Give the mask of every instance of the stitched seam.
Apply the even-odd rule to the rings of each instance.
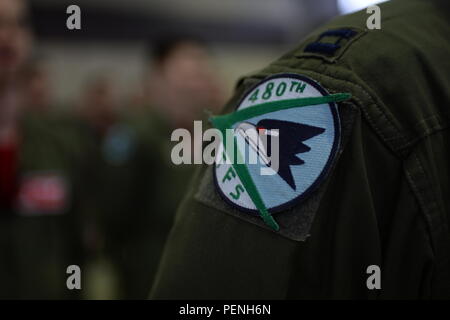
[[[357,84],[351,82],[347,80],[343,80],[330,76],[326,75],[326,77],[332,78],[332,79],[345,82],[349,85],[354,86],[361,90],[362,92],[371,103],[382,115],[385,120],[389,122],[389,126],[393,128],[396,131],[398,131],[392,122],[388,117],[373,99],[369,93],[361,86]],[[362,108],[369,122],[370,122],[379,135],[383,137],[383,139],[388,140],[388,138],[382,130],[377,126],[375,122],[366,109]],[[362,107],[365,106],[364,105],[361,100],[357,97],[355,97],[355,101],[356,99]],[[397,133],[400,139],[401,136],[400,132]],[[398,137],[394,137],[390,139],[395,139]]]
[[[435,125],[430,127],[430,132],[431,130],[435,130],[441,128],[442,128],[448,125],[448,121],[445,121],[442,116],[441,114],[435,114],[431,116],[423,119],[418,122],[414,125],[414,128],[419,128],[423,125],[427,126],[426,131],[427,131],[429,127],[428,128],[427,122],[431,122],[432,120],[436,120],[437,122]],[[445,115],[450,115],[447,113],[442,113]]]
[[[420,171],[421,169],[422,174],[427,181],[428,181],[427,177],[426,172],[423,167],[422,163],[418,157],[417,154],[414,154],[414,156],[416,159],[419,165]],[[435,210],[439,212],[439,207],[437,204],[436,200],[434,198],[436,197],[433,197],[433,204],[436,209]],[[445,229],[445,225],[447,225],[448,224],[443,225],[439,224],[440,229]],[[441,211],[441,217],[445,217],[443,213]],[[443,222],[447,223],[446,219],[445,218]],[[433,194],[434,196],[434,193]]]
[[[436,201],[432,200],[433,210],[427,210],[425,205],[426,201],[419,191],[418,187],[409,170],[405,169],[409,181],[412,186],[413,192],[418,199],[421,210],[425,215],[428,226],[432,239],[433,246],[437,260],[438,265],[445,262],[449,258],[449,254],[444,254],[442,259],[440,253],[440,249],[438,253],[438,239],[440,234],[446,231],[442,229],[446,227],[438,224],[439,229],[437,229],[432,218],[434,215],[429,213],[429,211],[436,212],[437,217],[441,217],[442,215],[436,203]],[[415,153],[413,156],[417,165],[419,166],[420,174],[426,179],[425,171],[419,159]]]
[[[419,136],[409,142],[406,146],[406,148],[411,148],[415,146],[416,144],[420,143],[420,141],[427,138],[434,134],[447,129],[450,127],[450,124],[445,124],[447,125],[436,125],[435,127],[431,127],[430,130],[428,130]]]
[[[397,136],[393,137],[387,137],[383,131],[378,127],[373,119],[369,114],[361,100],[355,96],[351,97],[359,103],[363,110],[365,115],[372,126],[377,133],[386,142],[394,140],[405,140],[405,136],[398,130],[391,120],[378,105],[371,96],[363,87],[358,84],[342,79],[331,76],[330,75],[320,74],[312,70],[302,67],[302,69],[318,76],[328,78],[346,83],[346,84],[359,89],[366,97],[376,109],[383,117],[389,124],[389,127],[395,131]],[[401,143],[397,143],[397,149],[391,143],[387,143],[393,150],[397,152],[404,149],[408,145],[409,141],[404,141]],[[287,67],[285,66],[279,66],[280,67]]]

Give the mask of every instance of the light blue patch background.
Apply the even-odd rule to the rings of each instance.
[[[296,198],[305,192],[317,179],[325,168],[330,157],[336,137],[335,130],[336,130],[333,116],[329,104],[322,104],[273,112],[247,120],[246,121],[256,125],[261,119],[271,119],[288,121],[313,126],[325,129],[323,133],[303,142],[312,149],[308,152],[298,154],[299,158],[306,162],[301,165],[294,165],[290,167],[296,186],[296,190],[292,189],[278,174],[270,175],[261,175],[261,167],[267,167],[263,164],[249,164],[247,166],[255,184],[267,208],[273,208],[284,204]]]

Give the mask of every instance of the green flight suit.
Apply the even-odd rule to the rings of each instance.
[[[79,172],[75,158],[75,141],[70,142],[62,136],[54,119],[41,115],[26,114],[20,121],[20,141],[18,147],[17,198],[11,206],[0,208],[0,297],[4,299],[58,299],[77,298],[80,294],[80,290],[68,290],[66,283],[68,266],[77,265],[83,270],[83,253],[81,243],[81,227],[77,209],[79,184],[77,178]]]
[[[179,210],[165,250],[151,298],[162,299],[251,299],[354,298],[358,299],[421,298],[450,298],[450,238],[448,221],[450,217],[449,127],[450,77],[450,25],[444,9],[445,4],[432,1],[393,0],[381,5],[381,30],[366,30],[366,21],[369,15],[364,11],[338,18],[314,32],[298,47],[264,69],[241,80],[236,93],[224,111],[231,113],[245,92],[266,77],[281,73],[299,74],[315,80],[331,93],[351,92],[352,99],[338,104],[342,125],[343,139],[338,157],[332,169],[316,191],[293,208],[276,214],[275,219],[298,222],[282,226],[276,233],[226,203],[217,192],[211,172],[213,168],[205,166],[197,172],[192,189]],[[380,266],[381,273],[381,289],[369,290],[367,269],[372,265]],[[295,237],[287,232],[285,228],[291,228]]]
[[[189,181],[192,174],[192,167],[175,167],[170,160],[170,127],[154,113],[145,112],[136,116],[118,118],[102,136],[91,130],[90,137],[91,146],[88,158],[88,170],[85,176],[88,202],[85,209],[85,215],[92,218],[96,227],[100,244],[99,252],[113,268],[113,276],[116,287],[115,298],[124,299],[144,299],[148,296],[166,239],[173,221],[174,213],[186,188],[185,181]],[[86,133],[90,130],[85,128]]]

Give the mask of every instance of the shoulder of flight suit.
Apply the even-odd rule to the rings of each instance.
[[[334,86],[334,91],[352,89],[354,95],[364,106],[362,110],[372,126],[383,141],[396,153],[400,155],[407,153],[418,140],[448,125],[449,112],[445,104],[436,102],[448,101],[450,93],[445,90],[448,85],[448,71],[450,67],[450,61],[446,58],[450,50],[450,27],[446,16],[439,14],[439,8],[432,2],[420,0],[410,1],[394,0],[381,5],[381,30],[367,30],[365,24],[369,15],[364,11],[341,17],[315,31],[298,47],[258,73],[242,79],[240,83],[252,81],[252,78],[261,79],[278,71],[282,66],[284,71],[303,72],[308,73],[320,82],[326,84],[334,80],[340,84]],[[323,51],[309,49],[313,43],[337,43],[341,46],[329,55]],[[335,30],[343,31],[339,34],[323,35]]]
[[[448,293],[448,282],[439,287],[448,275],[448,230],[445,213],[446,200],[442,196],[449,186],[435,173],[446,169],[448,134],[448,113],[445,106],[449,100],[448,63],[449,44],[448,25],[435,6],[424,1],[392,1],[381,6],[382,30],[366,30],[367,13],[361,12],[340,18],[317,30],[298,47],[264,69],[241,80],[235,95],[225,108],[227,113],[233,111],[243,94],[266,77],[280,73],[297,73],[316,80],[331,93],[351,92],[352,100],[338,104],[345,135],[338,160],[324,183],[308,200],[294,208],[294,214],[303,216],[291,233],[277,234],[252,223],[245,222],[215,194],[210,168],[202,168],[194,182],[195,187],[181,207],[171,234],[152,296],[158,298],[394,298],[440,297]],[[366,283],[366,268],[373,264],[382,267],[382,290],[368,290]],[[338,44],[332,54],[328,52],[318,43]],[[439,153],[439,160],[430,160],[430,152],[434,147]]]
[[[364,30],[365,20],[368,15],[364,11],[338,19],[329,26],[326,30],[347,29],[357,31],[353,39],[347,40],[332,58],[314,55],[307,51],[308,42],[317,40],[316,34],[297,50],[294,55],[301,60],[318,59],[322,60],[321,66],[311,68],[332,77],[351,82],[347,85],[365,120],[379,139],[402,163],[404,175],[421,211],[428,233],[436,265],[434,273],[437,279],[432,292],[439,296],[437,292],[449,294],[448,262],[449,256],[449,203],[446,195],[450,190],[448,179],[448,144],[450,116],[447,105],[450,100],[450,60],[446,59],[450,52],[450,25],[448,24],[449,8],[443,1],[391,1],[381,5],[381,30]],[[325,69],[330,68],[332,72],[320,71],[321,67]],[[324,30],[318,30],[319,37]],[[307,61],[304,68],[310,68]],[[445,282],[442,286],[436,282]]]

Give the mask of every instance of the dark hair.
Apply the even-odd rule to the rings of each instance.
[[[193,36],[187,35],[171,35],[169,36],[164,36],[149,44],[149,53],[147,58],[152,61],[156,64],[163,64],[168,57],[182,44],[192,44],[207,49],[207,46],[205,42],[199,38]]]

